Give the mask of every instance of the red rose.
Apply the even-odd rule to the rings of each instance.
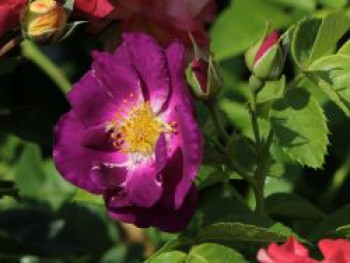
[[[257,260],[261,263],[313,263],[317,262],[309,257],[309,253],[307,249],[302,245],[296,241],[292,236],[288,241],[281,245],[274,243],[269,244],[268,249],[259,249],[257,256]]]
[[[5,34],[5,33],[18,26],[19,24],[19,20],[20,12],[25,5],[26,5],[28,1],[26,0],[0,0],[0,37]]]
[[[108,0],[75,0],[74,5],[74,12],[75,14],[83,16],[90,20],[90,19],[103,18],[110,14],[113,10],[114,8],[110,3]]]
[[[350,242],[340,239],[334,240],[324,239],[319,242],[319,247],[324,257],[323,263],[349,263],[350,261]]]

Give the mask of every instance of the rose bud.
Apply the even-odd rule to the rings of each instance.
[[[31,2],[22,18],[22,29],[24,36],[38,43],[44,44],[57,42],[62,36],[65,30],[67,23],[67,15],[66,11],[59,1],[52,0],[36,0]]]
[[[191,63],[187,70],[187,79],[196,98],[203,100],[206,100],[215,96],[216,96],[222,85],[222,81],[218,73],[217,67],[214,63],[211,54],[207,60],[199,57],[195,57]]]
[[[281,42],[280,34],[275,30],[267,36],[261,40],[254,46],[247,51],[245,57],[247,66],[252,73],[259,79],[277,79],[281,74],[285,63],[286,51],[284,46]]]

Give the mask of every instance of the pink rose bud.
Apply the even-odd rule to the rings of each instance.
[[[256,45],[249,49],[246,53],[246,62],[247,66],[250,70],[257,78],[262,79],[277,79],[281,75],[285,61],[286,53],[285,48],[281,42],[280,34],[275,30],[267,36],[260,40]]]
[[[62,36],[66,27],[67,23],[67,15],[66,11],[62,5],[59,1],[51,0],[33,0],[29,5],[26,12],[22,18],[22,29],[24,36],[36,42],[45,44],[48,43],[52,43],[58,41]]]
[[[217,70],[217,68],[212,60],[212,56],[208,56],[208,60],[199,57],[195,57],[191,63],[187,71],[187,78],[189,83],[196,98],[203,100],[206,100],[216,95],[221,88],[222,82]]]

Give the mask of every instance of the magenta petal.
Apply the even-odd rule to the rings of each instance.
[[[98,161],[105,162],[113,162],[113,155],[87,149],[81,146],[81,139],[84,128],[74,112],[72,111],[62,116],[55,127],[55,139],[53,155],[57,169],[62,174],[65,179],[78,186],[92,193],[101,194],[101,187],[90,179],[89,174],[94,162]]]
[[[102,53],[94,52],[94,62],[90,71],[86,74],[81,79],[68,94],[68,98],[71,104],[72,108],[77,114],[80,120],[87,126],[94,126],[108,123],[113,119],[118,110],[121,110],[142,100],[142,93],[140,81],[134,69],[128,64],[119,63],[113,56],[106,53]]]
[[[155,226],[163,231],[172,232],[178,232],[184,230],[189,223],[195,211],[196,206],[198,198],[197,191],[193,183],[186,195],[182,204],[179,208],[175,210],[164,207],[163,206],[155,207],[155,211],[153,215],[152,225]]]
[[[106,130],[106,125],[99,125],[97,126],[91,126],[85,129],[82,136],[81,142],[82,146],[93,150],[104,151],[116,151],[116,149],[113,145],[110,137],[110,133]]]
[[[167,145],[164,133],[162,133],[158,139],[156,146],[155,154],[156,158],[155,164],[156,166],[156,171],[157,173],[161,172],[164,167],[166,166],[168,159],[168,152]]]
[[[190,221],[194,213],[196,207],[197,201],[197,193],[196,189],[193,184],[185,198],[185,200],[180,208],[175,210],[165,207],[160,203],[155,204],[153,207],[147,208],[140,207],[134,206],[114,206],[113,197],[108,197],[105,199],[107,208],[109,213],[112,218],[124,221],[125,222],[134,224],[139,227],[148,227],[153,226],[158,228],[163,231],[172,232],[178,232],[184,230]]]
[[[114,55],[104,52],[98,52],[96,51],[91,54],[93,54],[94,62],[92,65],[93,70],[95,70],[95,76],[100,80],[101,80],[104,86],[109,92],[111,96],[113,96],[114,103],[120,104],[125,104],[126,99],[128,101],[139,102],[142,98],[141,80],[139,78],[137,71],[131,66],[129,62],[123,61],[118,60]],[[133,96],[131,97],[131,93]]]
[[[171,157],[167,167],[163,171],[164,179],[165,195],[162,201],[168,206],[178,208],[182,205],[185,197],[191,186],[193,181],[197,175],[202,157],[202,137],[197,123],[192,113],[182,105],[175,108],[175,113],[174,120],[178,123],[177,132],[178,135],[171,141],[171,147],[176,149]]]
[[[188,87],[185,81],[185,75],[184,73],[186,69],[185,56],[185,48],[180,42],[176,41],[170,44],[166,50],[166,55],[169,69],[171,78],[171,82],[172,90],[171,98],[167,106],[171,112],[178,103],[190,108],[188,109],[193,112],[193,104],[191,100],[191,95]]]
[[[131,170],[126,183],[125,190],[127,193],[127,198],[129,202],[138,206],[146,207],[150,207],[154,205],[160,198],[162,193],[162,182],[159,180],[158,175],[155,170],[154,165],[148,164],[139,165],[133,170]]]
[[[108,92],[96,78],[93,71],[89,71],[79,82],[74,85],[74,86],[68,94],[68,100],[70,101],[72,108],[76,113],[80,120],[84,125],[100,125],[112,119],[118,107],[113,101],[113,98]]]
[[[100,187],[102,192],[110,191],[114,189],[119,189],[124,182],[125,182],[127,175],[127,171],[126,167],[121,167],[117,165],[112,164],[108,164],[100,163],[99,164],[95,164],[91,170],[90,177],[91,181]]]
[[[159,111],[168,98],[170,87],[166,59],[163,49],[158,44],[155,39],[145,34],[138,33],[123,34],[123,39],[127,46],[133,65],[139,73],[144,83],[144,91],[149,98],[155,111]]]

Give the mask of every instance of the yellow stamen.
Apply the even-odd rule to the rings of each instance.
[[[157,141],[161,133],[176,133],[174,123],[168,124],[155,115],[149,102],[144,102],[136,106],[132,107],[128,114],[126,114],[117,120],[112,120],[112,123],[116,123],[112,133],[111,134],[111,138],[115,147],[125,153],[139,153],[145,155],[150,155],[154,152]]]

